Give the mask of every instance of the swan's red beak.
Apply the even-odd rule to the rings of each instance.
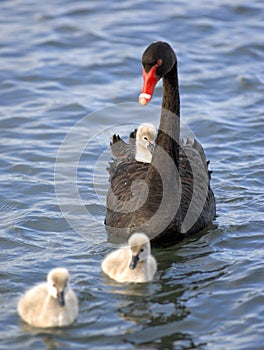
[[[153,66],[148,73],[146,73],[143,67],[143,78],[144,82],[142,91],[140,95],[139,96],[139,103],[143,105],[145,105],[149,103],[151,99],[156,85],[159,79],[159,78],[156,74],[157,65]]]

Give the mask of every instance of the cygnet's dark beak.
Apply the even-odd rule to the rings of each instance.
[[[131,270],[135,269],[139,260],[139,255],[134,256],[133,254],[129,267]]]
[[[65,304],[64,291],[60,292],[58,292],[57,295],[57,300],[59,305],[63,307]]]
[[[150,152],[153,153],[154,151],[155,144],[150,142],[149,141],[149,145],[147,146]]]

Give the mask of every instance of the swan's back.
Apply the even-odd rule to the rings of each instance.
[[[187,138],[187,143],[180,143],[179,164],[179,172],[181,180],[182,189],[180,206],[181,214],[182,229],[176,233],[174,221],[169,222],[167,226],[163,231],[156,235],[155,232],[155,226],[146,225],[159,208],[162,198],[162,179],[160,178],[155,185],[157,189],[155,194],[145,200],[145,203],[138,208],[138,203],[144,191],[144,183],[137,180],[146,180],[152,164],[140,163],[134,159],[128,158],[115,158],[108,169],[111,187],[107,197],[107,212],[105,221],[106,227],[110,237],[120,236],[126,239],[141,225],[143,225],[140,229],[151,237],[152,246],[162,247],[174,244],[183,239],[188,235],[196,233],[207,226],[215,216],[215,201],[213,193],[210,187],[210,178],[211,172],[208,168],[208,163],[205,156],[203,148],[197,140],[192,141]],[[131,186],[134,182],[135,186]]]

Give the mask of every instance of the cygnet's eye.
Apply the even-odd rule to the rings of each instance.
[[[140,251],[141,252],[145,251],[144,250],[143,247]]]
[[[56,284],[54,282],[53,285],[54,289],[56,286]]]
[[[145,139],[143,140],[148,140],[147,136],[142,137]]]

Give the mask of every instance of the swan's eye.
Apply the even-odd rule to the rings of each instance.
[[[140,251],[141,252],[145,251],[144,250],[143,247]]]
[[[162,59],[158,59],[156,63],[157,66],[161,66],[163,62]]]
[[[145,135],[143,138],[144,140],[148,140],[148,139]]]

